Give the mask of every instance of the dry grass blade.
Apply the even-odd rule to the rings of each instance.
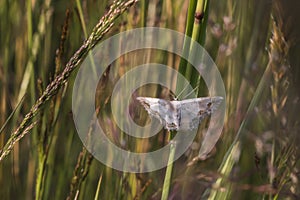
[[[25,98],[26,94],[25,94],[18,103],[16,107],[11,113],[4,123],[0,129],[0,136],[1,134],[7,125],[8,123],[15,113],[20,107],[23,103]]]

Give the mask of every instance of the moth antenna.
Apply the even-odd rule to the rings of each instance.
[[[181,96],[179,95],[183,95],[181,94],[186,90],[189,85],[188,83],[187,86],[186,84],[182,91],[178,94],[177,98],[175,98],[175,100],[179,100],[177,99]]]
[[[183,98],[184,99],[194,92],[195,92],[195,89],[196,91],[199,87],[199,85],[196,86],[196,87]]]

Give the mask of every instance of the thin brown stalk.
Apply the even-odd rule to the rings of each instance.
[[[73,177],[71,182],[69,196],[68,194],[67,200],[73,199],[77,197],[75,196],[78,196],[80,192],[80,187],[82,183],[85,179],[89,171],[89,168],[93,159],[93,157],[83,146],[83,148],[78,157],[77,163],[73,173]]]

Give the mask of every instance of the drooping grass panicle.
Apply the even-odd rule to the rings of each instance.
[[[109,10],[100,20],[93,30],[89,37],[75,53],[70,59],[62,73],[55,78],[46,88],[42,95],[31,108],[28,114],[26,114],[23,120],[15,131],[11,134],[10,138],[0,152],[0,162],[11,151],[11,147],[17,142],[25,135],[24,133],[25,129],[27,134],[28,132],[27,127],[31,124],[31,120],[36,116],[40,109],[51,97],[57,93],[61,86],[67,82],[70,75],[73,70],[78,67],[87,54],[103,37],[112,27],[116,18],[120,16],[124,11],[134,4],[139,0],[134,0],[126,1],[116,0],[112,5]]]

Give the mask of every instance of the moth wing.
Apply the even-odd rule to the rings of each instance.
[[[172,101],[169,101],[162,99],[147,97],[138,97],[137,100],[139,100],[146,110],[150,116],[159,119],[161,123],[164,127],[165,128],[169,130],[178,130],[179,128],[179,119],[178,104]]]
[[[150,116],[154,116],[159,119],[160,119],[160,116],[158,112],[157,113],[157,109],[159,106],[159,102],[158,104],[159,99],[158,98],[142,97],[137,97],[136,99],[141,103]]]
[[[196,128],[198,128],[199,123],[206,117],[208,116],[217,109],[218,105],[222,102],[223,97],[204,97],[202,98],[198,98],[183,100],[181,102],[181,119],[180,128],[183,130],[192,130]]]
[[[178,129],[178,123],[176,123],[176,120],[173,114],[173,109],[176,109],[172,102],[165,100],[156,98],[146,97],[137,97],[137,99],[144,107],[150,116],[159,119],[162,125],[166,128],[170,130]]]
[[[161,123],[166,129],[171,130],[180,130],[184,131],[191,130],[198,128],[199,123],[207,116],[217,109],[218,105],[223,101],[223,97],[207,97],[190,99],[179,101],[169,101],[161,99],[148,97],[138,97],[137,100],[139,100],[146,110],[150,116],[159,119]]]

